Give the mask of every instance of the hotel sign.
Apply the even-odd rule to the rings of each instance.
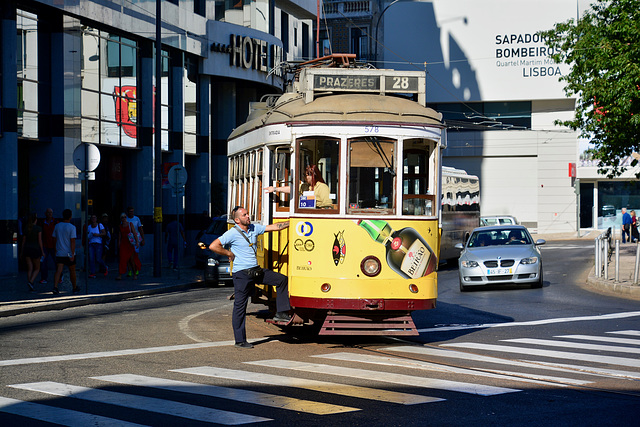
[[[269,45],[267,41],[247,36],[230,34],[230,43],[227,45],[219,43],[212,43],[211,47],[211,51],[229,54],[231,66],[247,69],[253,69],[265,73],[269,73],[273,69],[273,75],[280,77],[283,75],[282,68],[276,66],[283,61],[283,51],[282,47],[273,44]]]

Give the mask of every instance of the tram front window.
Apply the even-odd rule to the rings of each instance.
[[[298,209],[338,209],[338,201],[337,197],[338,189],[339,161],[339,140],[326,138],[306,138],[298,140],[297,166],[296,164],[298,181],[297,191]]]
[[[394,193],[396,171],[395,170],[395,141],[372,137],[354,139],[349,141],[349,176],[348,213],[357,213],[365,210],[369,212],[378,211],[385,214],[394,212],[395,191]]]

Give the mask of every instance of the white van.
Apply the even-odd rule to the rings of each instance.
[[[491,216],[482,216],[480,220],[482,226],[505,225],[518,225],[519,223],[514,216],[506,215],[493,215]]]

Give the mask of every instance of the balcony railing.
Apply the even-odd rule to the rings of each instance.
[[[371,1],[365,0],[340,0],[338,1],[327,1],[323,2],[323,11],[327,18],[352,17],[358,17],[371,16],[372,12]]]

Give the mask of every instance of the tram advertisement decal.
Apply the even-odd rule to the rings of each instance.
[[[379,261],[381,267],[379,273],[369,277],[375,279],[419,279],[430,275],[434,272],[438,262],[436,254],[433,249],[437,244],[437,221],[428,221],[365,219],[361,220],[341,219],[307,219],[292,219],[292,232],[291,236],[293,249],[290,254],[291,268],[290,275],[309,277],[366,278],[361,268],[364,259],[373,257]]]

